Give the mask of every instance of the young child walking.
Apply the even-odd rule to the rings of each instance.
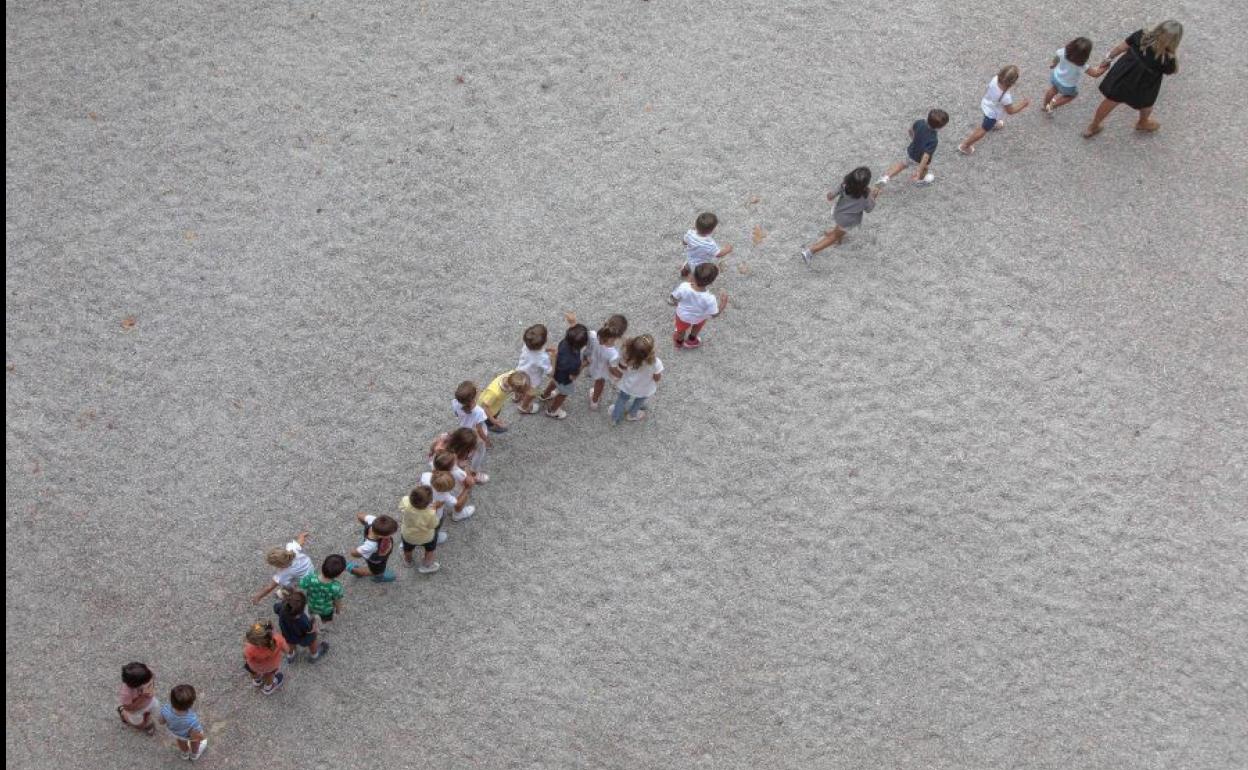
[[[939,143],[938,131],[948,124],[949,117],[946,111],[939,109],[931,109],[925,119],[915,120],[909,131],[910,141],[903,160],[894,164],[880,177],[879,185],[887,185],[892,178],[908,167],[917,167],[911,178],[914,183],[926,185],[934,182],[934,175],[929,168]]]
[[[682,239],[685,250],[685,261],[680,271],[681,277],[688,277],[699,264],[712,263],[731,254],[734,248],[729,244],[721,248],[711,236],[718,224],[717,215],[706,211],[697,216],[694,227],[686,232]]]
[[[452,407],[460,427],[472,430],[479,439],[473,455],[470,460],[470,467],[481,476],[485,476],[480,470],[483,468],[487,449],[492,448],[492,444],[486,424],[488,416],[484,408],[477,404],[478,387],[471,381],[464,381],[457,387]]]
[[[1016,114],[1029,107],[1030,99],[1024,98],[1015,104],[1011,90],[1020,77],[1020,69],[1014,65],[1006,65],[991,80],[981,101],[982,121],[958,146],[958,152],[964,155],[974,154],[974,145],[986,136],[988,132],[1001,127],[1006,116]]]
[[[436,454],[431,464],[433,474],[440,471],[450,474],[454,482],[451,494],[455,499],[452,520],[458,521],[472,516],[476,510],[475,506],[468,504],[472,486],[472,476],[460,466],[460,459],[453,451],[444,451]]]
[[[607,379],[617,380],[623,374],[617,365],[620,357],[617,343],[623,336],[627,328],[627,320],[621,315],[614,315],[596,331],[589,331],[588,358],[588,372],[592,382],[589,398],[589,406],[591,410],[598,410]]]
[[[309,661],[314,662],[318,660],[329,651],[329,643],[320,641],[316,621],[308,614],[306,596],[300,590],[291,590],[284,599],[274,604],[274,611],[278,618],[281,634],[291,648],[292,656],[297,653],[299,647],[307,647]]]
[[[1077,97],[1079,80],[1084,73],[1097,79],[1106,72],[1109,66],[1108,61],[1089,68],[1088,63],[1093,47],[1092,41],[1085,37],[1077,37],[1055,52],[1050,64],[1050,84],[1044,95],[1042,110],[1047,115],[1051,115],[1053,110],[1071,102]]]
[[[675,329],[673,336],[674,345],[678,349],[695,349],[701,346],[700,334],[706,322],[712,318],[718,317],[728,306],[728,294],[722,291],[718,297],[709,292],[709,286],[716,280],[719,271],[715,264],[703,263],[694,269],[691,282],[683,282],[673,291],[668,300],[669,304],[676,307],[674,323]]]
[[[356,515],[357,521],[363,525],[364,533],[363,542],[349,553],[352,557],[364,559],[364,564],[348,563],[348,570],[357,577],[371,577],[374,582],[386,583],[395,581],[395,574],[386,567],[392,550],[394,533],[398,530],[398,523],[388,515],[374,516],[361,512]]]
[[[549,417],[561,420],[567,418],[567,412],[561,407],[574,392],[576,379],[586,365],[583,353],[589,341],[589,331],[583,324],[573,323],[566,331],[564,339],[559,343],[553,377],[540,398],[544,401],[551,401],[544,413]],[[569,319],[575,320],[575,316],[569,315]]]
[[[827,193],[827,199],[834,203],[833,212],[834,228],[826,231],[823,237],[810,246],[802,249],[801,255],[804,262],[809,266],[814,255],[826,248],[840,244],[849,229],[860,225],[865,212],[872,212],[882,187],[871,188],[871,172],[868,167],[862,166],[855,169],[845,176],[840,187]]]
[[[324,628],[334,620],[336,613],[340,611],[344,590],[338,578],[346,569],[347,562],[341,554],[331,554],[323,560],[319,574],[310,574],[301,579],[298,587],[306,596],[309,610],[317,617]]]
[[[527,328],[523,335],[524,346],[515,369],[527,375],[528,386],[523,393],[517,392],[519,411],[523,414],[535,414],[540,408],[533,401],[546,376],[552,371],[550,356],[551,351],[545,348],[548,337],[547,327],[542,324],[536,324]]]
[[[174,738],[182,758],[193,761],[200,760],[207,748],[206,731],[193,707],[197,697],[195,689],[190,684],[179,684],[171,689],[168,703],[160,708],[160,722],[164,724]]]
[[[293,652],[281,634],[275,632],[271,621],[258,621],[250,625],[244,637],[243,652],[245,669],[251,676],[252,685],[259,688],[264,695],[271,695],[283,686],[285,675],[282,669],[284,663],[293,659]]]
[[[119,693],[119,702],[117,712],[123,724],[151,735],[155,732],[154,715],[159,713],[161,704],[155,696],[155,682],[153,672],[142,662],[132,662],[123,666],[121,675],[122,681]]]
[[[442,519],[433,506],[433,489],[423,484],[414,488],[400,501],[401,519],[401,538],[404,561],[410,566],[414,563],[413,553],[417,547],[422,548],[422,559],[416,570],[423,574],[430,574],[440,570],[440,564],[435,559],[436,547],[447,538],[442,529]]]
[[[627,341],[624,346],[621,363],[622,375],[617,398],[612,410],[612,423],[617,426],[626,414],[629,421],[642,421],[647,414],[643,407],[656,392],[664,367],[662,361],[656,355],[654,339],[649,335],[642,335]],[[700,267],[714,267],[714,265],[704,265]]]
[[[518,370],[513,369],[503,373],[494,378],[486,388],[482,390],[478,397],[478,405],[484,409],[487,417],[486,426],[491,433],[503,434],[510,429],[500,417],[508,396],[523,393],[528,384],[528,379],[526,375]]]
[[[453,475],[447,472],[435,470],[421,474],[420,484],[429,487],[432,491],[432,506],[440,520],[449,513],[453,521],[461,521],[472,516],[475,511],[475,506],[463,506],[461,510],[456,511],[456,507],[459,503],[459,498],[454,494],[455,482]]]
[[[258,604],[270,593],[277,589],[279,598],[288,590],[295,588],[302,578],[313,571],[313,564],[310,558],[303,552],[309,533],[301,532],[293,540],[282,547],[274,547],[266,553],[266,562],[277,569],[270,582],[252,598],[253,604]]]

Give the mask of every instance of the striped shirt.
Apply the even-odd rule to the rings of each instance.
[[[685,253],[686,263],[691,270],[700,264],[714,261],[720,250],[716,242],[708,236],[701,236],[695,230],[691,229],[685,233],[683,240],[686,248]]]
[[[202,734],[204,730],[195,711],[188,710],[183,713],[179,713],[173,709],[171,704],[165,703],[161,708],[161,715],[171,733],[176,736],[183,739],[189,739],[192,730],[198,731]]]

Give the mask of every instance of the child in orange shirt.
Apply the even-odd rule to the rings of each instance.
[[[280,689],[284,682],[283,663],[293,658],[293,653],[285,640],[280,633],[274,631],[272,621],[257,621],[251,625],[245,635],[243,651],[245,661],[244,668],[251,674],[253,686],[260,687],[263,694],[270,695]]]

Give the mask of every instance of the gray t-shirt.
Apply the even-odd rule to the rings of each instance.
[[[861,198],[854,198],[845,194],[843,185],[838,189],[833,211],[834,222],[843,228],[855,227],[861,224],[864,212],[872,211],[876,202],[870,194]]]

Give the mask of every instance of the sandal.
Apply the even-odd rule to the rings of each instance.
[[[1090,126],[1082,132],[1082,136],[1086,139],[1092,138],[1102,132],[1103,128],[1100,126]]]

